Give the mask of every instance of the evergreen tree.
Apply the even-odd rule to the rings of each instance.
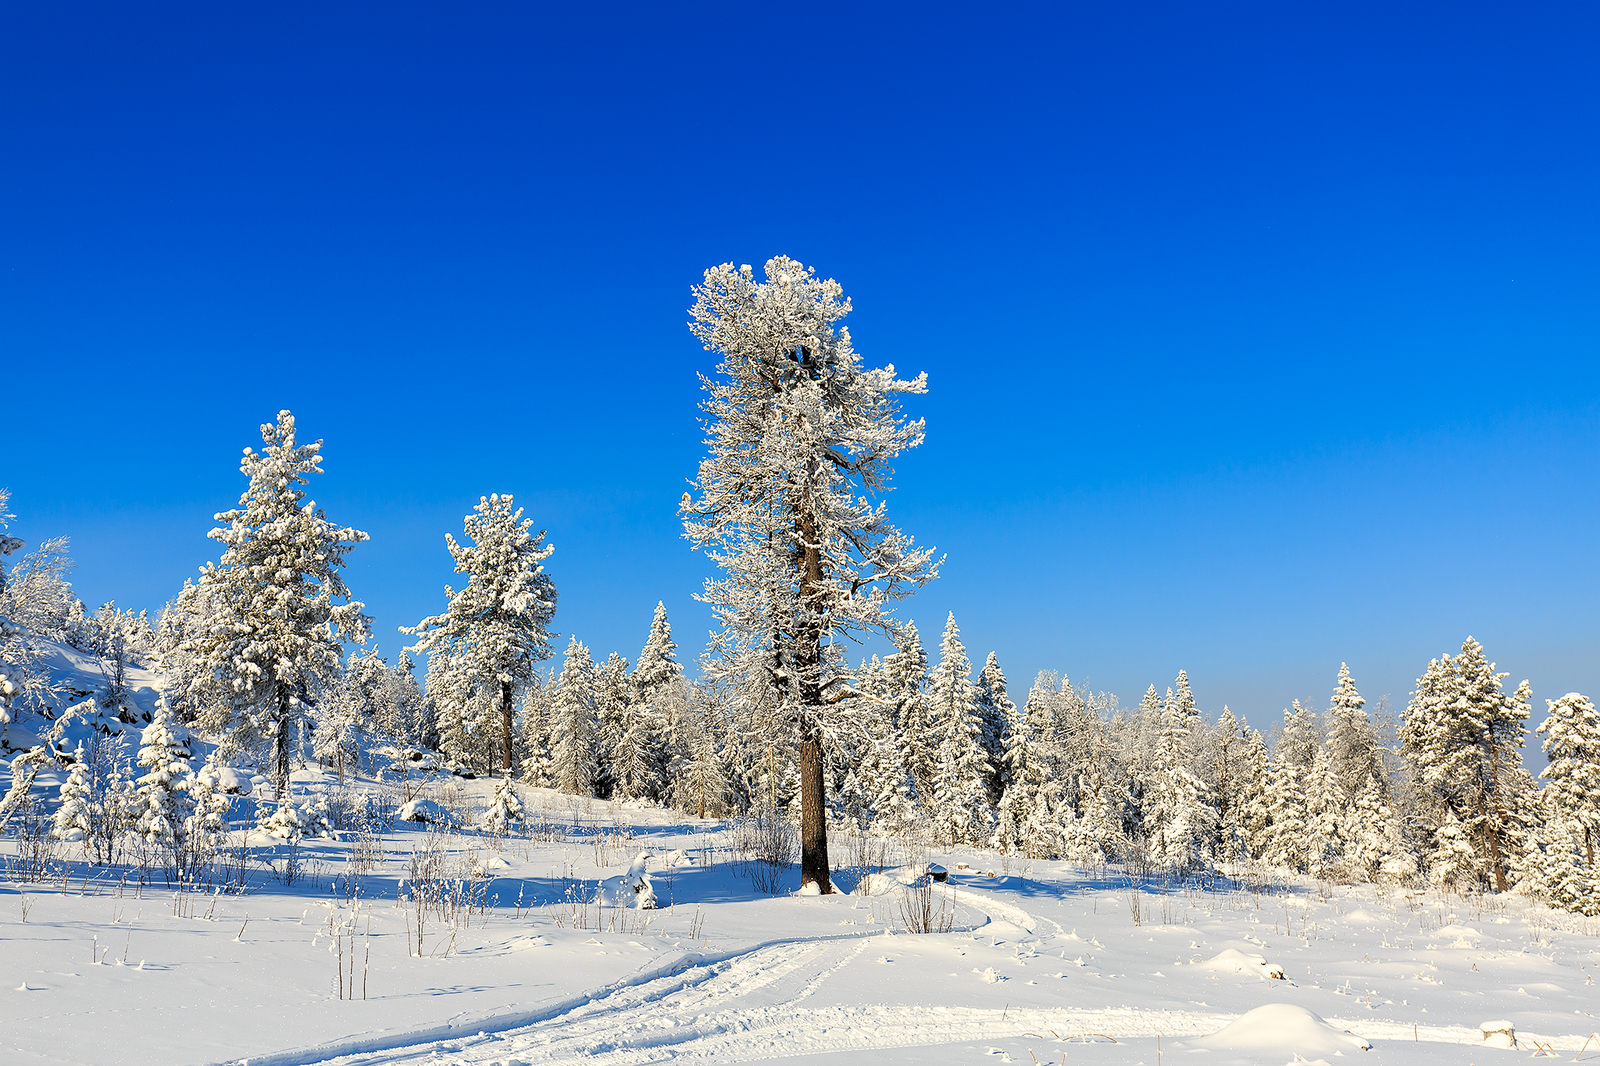
[[[597,669],[595,679],[597,771],[595,786],[596,794],[605,797],[615,796],[617,787],[614,764],[626,758],[620,753],[634,700],[629,677],[629,663],[619,654],[613,651]]]
[[[928,700],[939,740],[939,754],[933,782],[934,820],[953,845],[956,841],[978,842],[988,840],[993,816],[987,789],[988,768],[981,741],[982,727],[977,711],[976,694],[971,678],[971,668],[952,613],[948,618],[941,647],[941,659],[928,681]]]
[[[627,757],[634,763],[629,778],[628,793],[634,797],[665,800],[683,755],[679,748],[677,712],[685,706],[683,666],[676,659],[676,650],[664,604],[657,602],[649,635],[629,680],[632,687],[633,704],[618,741],[627,747]]]
[[[520,734],[520,748],[524,753],[521,780],[532,787],[551,787],[553,783],[553,761],[551,740],[552,698],[556,687],[554,677],[536,674],[524,696]]]
[[[508,776],[503,776],[496,784],[495,791],[479,822],[479,828],[485,833],[495,836],[503,836],[510,831],[511,827],[523,821],[524,813],[521,801]]]
[[[1458,656],[1432,661],[1412,697],[1402,727],[1402,749],[1435,810],[1445,810],[1456,827],[1443,835],[1444,823],[1435,830],[1433,856],[1449,865],[1441,883],[1457,884],[1469,869],[1479,870],[1499,892],[1507,889],[1522,830],[1516,805],[1520,788],[1517,778],[1529,705],[1529,688],[1525,680],[1510,697],[1503,690],[1504,673],[1496,674],[1479,643],[1469,636]],[[1457,830],[1478,850],[1482,862],[1471,868],[1457,857]]]
[[[192,773],[189,739],[179,724],[172,719],[165,700],[160,698],[151,724],[144,731],[135,762],[147,772],[136,780],[139,813],[136,829],[147,842],[173,848],[181,842],[183,828],[195,808],[189,790]]]
[[[1600,840],[1600,715],[1589,698],[1579,693],[1571,692],[1554,701],[1547,700],[1548,716],[1536,731],[1545,737],[1542,746],[1549,763],[1542,773],[1565,815],[1577,829],[1582,843],[1585,865],[1596,870],[1595,850]]]
[[[1444,820],[1432,835],[1427,864],[1430,879],[1436,886],[1465,892],[1480,885],[1484,879],[1484,862],[1452,808],[1446,807]]]
[[[1314,877],[1331,877],[1344,861],[1347,804],[1334,770],[1330,749],[1325,744],[1319,750],[1310,770],[1303,778],[1305,797],[1304,855],[1307,869]]]
[[[473,514],[464,518],[464,533],[471,541],[460,545],[448,532],[445,539],[457,572],[469,575],[467,585],[458,592],[446,586],[447,610],[401,631],[422,638],[408,651],[447,652],[477,687],[497,688],[503,770],[509,772],[514,762],[514,716],[518,694],[530,684],[537,664],[551,656],[549,625],[556,611],[557,589],[542,565],[555,549],[543,542],[547,531],[531,532],[532,519],[524,519],[511,494],[482,497]]]
[[[91,811],[89,806],[92,788],[84,748],[80,741],[77,747],[68,777],[60,789],[60,804],[54,816],[52,833],[58,840],[85,840],[91,829]]]
[[[883,697],[891,708],[891,720],[896,737],[901,746],[900,761],[911,776],[913,794],[932,804],[933,784],[938,757],[938,741],[932,711],[925,688],[928,669],[928,659],[914,622],[908,622],[897,637],[897,651],[884,659],[882,673]]]
[[[1260,858],[1269,865],[1296,870],[1305,870],[1307,860],[1305,777],[1308,772],[1296,762],[1293,752],[1274,751],[1270,775],[1270,784],[1267,800],[1268,822]]]
[[[664,603],[657,602],[649,635],[631,676],[631,680],[637,700],[647,706],[660,690],[682,678],[684,669],[676,659],[676,645],[673,641]]]
[[[722,816],[728,809],[728,781],[729,775],[715,713],[708,703],[706,692],[700,689],[700,698],[693,701],[694,728],[688,746],[688,757],[682,773],[682,784],[677,797],[680,807],[702,819]]]
[[[1328,714],[1328,735],[1325,742],[1330,760],[1330,769],[1338,788],[1338,795],[1345,805],[1353,804],[1371,779],[1381,790],[1387,787],[1387,775],[1375,729],[1365,710],[1365,702],[1350,675],[1348,664],[1341,663],[1336,689],[1331,699]]]
[[[576,795],[592,795],[597,765],[595,746],[596,717],[594,695],[594,664],[587,648],[573,636],[569,642],[562,671],[557,682],[551,705],[552,759],[551,773],[554,787],[563,792]]]
[[[1281,736],[1274,748],[1275,756],[1281,754],[1287,762],[1303,772],[1308,772],[1314,763],[1323,739],[1321,726],[1314,708],[1297,700],[1292,701],[1291,708],[1284,711],[1284,723]]]
[[[1085,865],[1099,865],[1125,854],[1127,850],[1127,841],[1122,825],[1121,808],[1126,805],[1126,797],[1109,778],[1096,771],[1079,782],[1080,812],[1076,825],[1078,856],[1076,860]]]
[[[1197,712],[1192,710],[1192,702],[1170,692],[1164,704],[1153,704],[1150,712],[1160,717],[1160,730],[1147,774],[1143,797],[1143,830],[1152,863],[1178,872],[1209,867],[1211,856],[1209,845],[1214,836],[1217,818],[1204,785],[1190,770],[1190,745]],[[1181,673],[1182,693],[1187,693],[1187,680]],[[1153,696],[1153,685],[1147,695]]]
[[[1376,777],[1370,777],[1347,815],[1344,831],[1346,839],[1344,861],[1350,871],[1364,880],[1397,883],[1408,881],[1416,872],[1416,858],[1404,837],[1402,824],[1386,801],[1386,791]]]
[[[1000,667],[995,653],[990,651],[975,684],[976,707],[981,727],[980,739],[989,769],[986,780],[991,804],[997,804],[1005,789],[1002,757],[1006,748],[1007,732],[1017,720],[1017,710],[1008,696],[1006,678]]]
[[[1193,694],[1186,670],[1180,669],[1172,690],[1169,690],[1167,700],[1170,717],[1188,734],[1188,740],[1185,746],[1186,753],[1192,755],[1198,745],[1204,726],[1204,722]]]
[[[1234,812],[1240,843],[1238,857],[1262,858],[1270,845],[1271,813],[1274,796],[1271,759],[1263,735],[1259,730],[1249,729],[1246,737],[1243,773],[1240,782],[1238,798],[1230,808]]]
[[[280,797],[287,791],[291,742],[303,728],[308,700],[339,669],[342,641],[366,642],[369,624],[338,574],[348,551],[368,534],[334,524],[304,496],[309,474],[321,473],[321,441],[299,446],[292,414],[284,409],[274,425],[262,425],[263,451],[245,450],[241,470],[251,481],[237,508],[214,516],[225,525],[207,534],[225,545],[220,561],[203,567],[200,582],[215,613],[189,649],[221,684],[215,689],[201,681],[200,697],[214,693],[222,698],[201,707],[203,725],[215,732],[226,732],[237,747],[252,747],[263,741],[270,749],[268,765]]]
[[[413,660],[403,650],[395,665],[386,672],[381,700],[383,715],[380,724],[389,735],[400,744],[421,748],[432,748],[438,744],[437,726],[432,714],[432,707],[424,698],[415,678]]]
[[[1240,804],[1249,790],[1243,781],[1249,771],[1244,763],[1246,746],[1244,737],[1245,731],[1226,704],[1208,738],[1210,773],[1207,782],[1209,795],[1213,797],[1217,814],[1217,835],[1215,853],[1219,859],[1235,860],[1243,855]]]
[[[1600,881],[1592,864],[1585,861],[1580,850],[1585,827],[1575,819],[1560,819],[1547,826],[1543,863],[1541,887],[1546,897],[1553,906],[1588,916],[1600,916]]]
[[[720,353],[717,379],[702,377],[709,454],[682,506],[688,538],[717,562],[725,577],[708,583],[705,598],[713,603],[735,664],[744,673],[772,690],[797,749],[803,813],[801,824],[801,882],[831,892],[826,845],[825,750],[848,725],[849,694],[836,640],[853,631],[895,631],[886,608],[937,574],[933,555],[889,524],[886,505],[867,500],[886,491],[894,457],[923,441],[923,424],[900,418],[899,397],[925,391],[925,378],[899,380],[892,369],[864,369],[840,320],[851,310],[839,286],[784,256],[766,263],[766,283],[756,282],[750,268],[725,264],[707,271],[692,310],[691,329],[706,349]]]
[[[1003,743],[998,777],[1003,783],[1003,792],[997,808],[999,823],[991,844],[1002,850],[1013,850],[1033,858],[1051,857],[1056,854],[1059,841],[1058,827],[1063,814],[1070,819],[1073,813],[1060,809],[1047,766],[1026,717],[1007,698],[999,709],[1004,716],[1001,732]],[[1074,861],[1086,861],[1090,854],[1086,845],[1077,849]]]
[[[344,783],[347,767],[358,758],[360,732],[370,704],[366,686],[369,681],[370,664],[358,664],[353,656],[346,673],[327,689],[319,703],[317,721],[312,737],[314,757],[333,766],[340,784]]]

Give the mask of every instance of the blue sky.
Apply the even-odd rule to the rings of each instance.
[[[849,326],[866,359],[929,375],[927,445],[901,459],[891,507],[905,530],[948,553],[943,576],[906,607],[931,643],[953,609],[975,658],[994,648],[1019,692],[1045,667],[1133,700],[1187,668],[1203,706],[1267,725],[1294,696],[1323,703],[1344,660],[1367,695],[1401,704],[1427,661],[1473,635],[1539,699],[1600,688],[1596,551],[1600,318],[1600,12],[1592,5],[1136,5],[828,7],[384,5],[10,5],[0,19],[0,482],[13,488],[17,536],[72,535],[83,597],[156,609],[215,549],[203,534],[243,488],[236,457],[281,406],[327,445],[316,497],[333,518],[369,531],[347,575],[392,654],[396,627],[438,610],[450,569],[442,539],[482,493],[511,491],[556,543],[557,629],[632,657],[661,598],[691,656],[710,621],[692,596],[708,569],[679,536],[673,508],[700,456],[695,372],[711,366],[685,328],[690,287],[708,265],[792,255],[839,279],[857,306]]]

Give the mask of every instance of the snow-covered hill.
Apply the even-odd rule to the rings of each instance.
[[[103,696],[108,688],[107,664],[97,657],[65,643],[44,638],[34,638],[40,654],[32,661],[32,668],[45,676],[57,695],[51,702],[49,718],[19,708],[16,720],[8,725],[0,751],[8,755],[43,742],[50,728],[66,709]],[[154,669],[130,664],[123,674],[127,691],[118,705],[127,711],[102,708],[91,714],[76,714],[59,735],[56,745],[69,751],[99,728],[124,737],[130,745],[137,745],[141,727],[153,716],[159,696],[159,679]]]

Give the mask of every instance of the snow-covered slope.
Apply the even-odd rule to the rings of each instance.
[[[97,657],[61,642],[37,638],[43,650],[32,667],[45,674],[61,696],[53,701],[52,714],[59,712],[86,699],[99,697],[106,691],[108,680],[103,663]],[[130,665],[125,671],[124,681],[129,691],[123,701],[140,719],[133,726],[132,741],[137,744],[138,730],[148,715],[153,715],[159,695],[159,681],[154,669]],[[23,750],[42,741],[41,736],[52,724],[36,714],[24,712],[6,730],[6,745],[13,750]],[[69,749],[88,735],[88,727],[79,721],[65,730],[60,742]],[[115,732],[124,727],[111,719],[107,725]]]

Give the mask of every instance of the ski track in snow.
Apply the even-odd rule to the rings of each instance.
[[[1131,1008],[989,1009],[892,1005],[808,1006],[805,1002],[882,938],[877,934],[842,935],[772,943],[667,974],[644,975],[550,1010],[546,1017],[493,1031],[406,1043],[403,1033],[390,1036],[382,1049],[360,1050],[360,1037],[344,1043],[338,1054],[327,1047],[251,1060],[253,1066],[379,1066],[427,1061],[454,1066],[534,1066],[580,1062],[597,1066],[641,1066],[668,1061],[743,1062],[838,1052],[860,1052],[1028,1037],[1063,1042],[1095,1035],[1124,1040],[1164,1036],[1173,1040],[1215,1032],[1239,1016],[1233,1013]],[[1481,1032],[1462,1026],[1414,1026],[1408,1022],[1329,1018],[1330,1024],[1376,1041],[1480,1045]],[[1001,920],[1033,935],[1040,917],[986,893],[950,889],[953,899],[983,913],[990,923]],[[1548,1037],[1530,1033],[1518,1035],[1558,1050],[1577,1050],[1584,1041],[1580,1036]]]

